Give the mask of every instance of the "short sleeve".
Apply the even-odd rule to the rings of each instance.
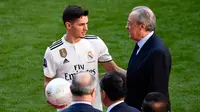
[[[46,50],[44,57],[43,68],[44,75],[49,78],[53,78],[56,74],[56,64],[49,48],[49,46]]]
[[[105,43],[98,37],[99,47],[99,54],[98,61],[99,63],[108,62],[112,60],[112,59],[111,55],[110,55],[107,47]]]

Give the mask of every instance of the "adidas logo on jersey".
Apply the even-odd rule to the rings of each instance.
[[[70,61],[65,58],[63,62],[63,64],[68,63]]]

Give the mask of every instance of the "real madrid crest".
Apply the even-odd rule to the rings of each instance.
[[[63,48],[59,50],[60,54],[61,57],[65,58],[67,56],[67,52],[65,48]]]
[[[92,60],[94,56],[92,52],[93,51],[88,51],[88,60]]]

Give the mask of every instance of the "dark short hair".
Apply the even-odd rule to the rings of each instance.
[[[75,5],[68,5],[65,9],[63,13],[62,20],[63,18],[64,25],[66,21],[67,22],[71,22],[81,17],[82,16],[88,16],[89,13],[88,10],[86,10],[79,6]]]
[[[142,112],[168,112],[168,101],[167,97],[160,93],[156,92],[152,92],[150,93],[145,97],[143,102],[142,105]]]
[[[116,71],[110,71],[112,72],[107,72],[101,80],[100,83],[101,90],[105,91],[105,92],[111,101],[115,101],[120,99],[121,98],[125,97],[126,93],[126,77],[122,74]]]

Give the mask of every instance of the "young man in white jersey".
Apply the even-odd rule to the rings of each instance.
[[[123,73],[124,74],[126,74],[126,71],[117,66],[110,55],[108,51],[108,49],[104,42],[98,37],[93,35],[86,35],[86,31],[88,30],[88,11],[76,5],[70,5],[64,10],[63,17],[63,21],[66,28],[66,32],[67,32],[60,40],[56,41],[51,45],[47,48],[44,57],[44,62],[43,66],[44,74],[44,89],[50,80],[51,81],[54,78],[60,77],[65,79],[70,82],[71,82],[74,76],[78,73],[82,71],[87,71],[91,74],[94,75],[98,82],[98,63],[102,63],[101,64],[106,71],[109,71],[116,70]],[[100,95],[100,89],[98,84],[95,100],[93,106],[98,109],[102,111],[102,107]],[[55,106],[54,104],[54,107],[58,108],[64,106]]]

